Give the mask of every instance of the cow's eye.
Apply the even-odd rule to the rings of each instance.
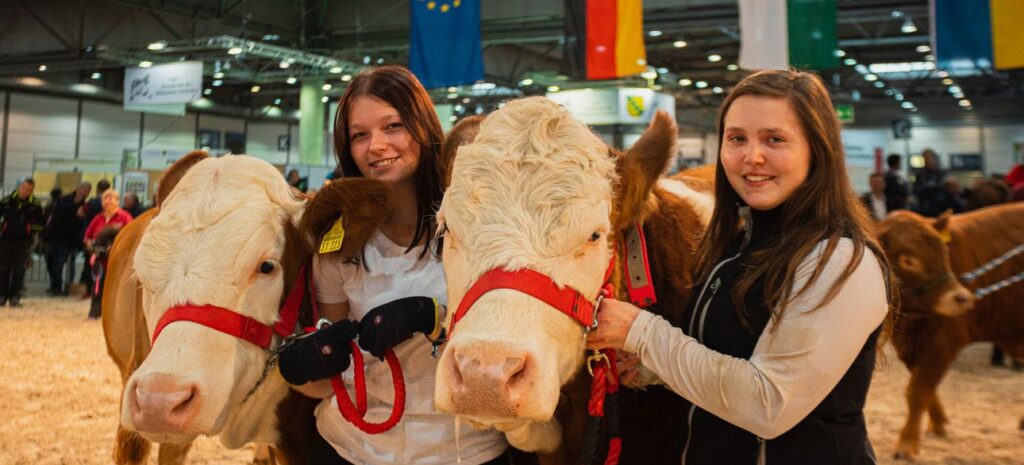
[[[268,274],[274,271],[275,267],[273,262],[269,261],[265,261],[260,264],[259,272],[263,274]]]
[[[597,231],[596,231],[590,236],[589,241],[592,242],[596,242],[600,240],[601,238],[601,232]]]

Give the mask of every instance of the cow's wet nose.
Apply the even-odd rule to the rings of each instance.
[[[454,347],[453,357],[448,358],[451,376],[453,401],[458,411],[482,415],[515,416],[519,404],[536,370],[532,362],[532,357],[525,351],[511,346],[499,345],[492,345],[487,347],[472,346]]]
[[[139,380],[133,387],[129,386],[129,405],[135,429],[151,433],[183,433],[199,411],[201,399],[198,387],[195,383],[182,382],[169,375],[156,374]]]

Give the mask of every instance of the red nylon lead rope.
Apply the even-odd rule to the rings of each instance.
[[[354,406],[340,375],[331,378],[330,381],[336,396],[339,410],[344,418],[358,428],[368,434],[380,434],[393,428],[400,420],[404,413],[406,398],[406,393],[403,373],[397,357],[391,349],[385,353],[385,358],[391,370],[395,391],[393,408],[389,417],[381,423],[371,423],[366,420],[365,416],[368,409],[364,368],[364,360],[360,349],[357,344],[351,341],[356,399]]]

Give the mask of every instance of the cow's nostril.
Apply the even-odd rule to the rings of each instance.
[[[181,415],[186,413],[190,408],[194,399],[196,398],[197,390],[195,386],[192,386],[187,395],[182,401],[172,408],[171,413],[173,415]]]

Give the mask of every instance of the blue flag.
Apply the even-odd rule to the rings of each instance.
[[[427,89],[472,83],[484,78],[482,53],[480,38],[480,0],[411,0],[411,39],[409,67]]]

